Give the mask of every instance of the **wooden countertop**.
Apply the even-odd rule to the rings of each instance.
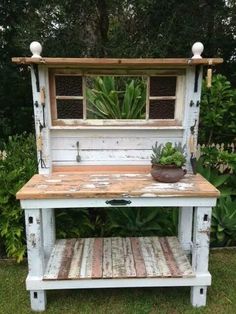
[[[182,180],[176,183],[161,183],[154,180],[148,172],[144,171],[124,171],[114,172],[109,171],[105,172],[98,171],[91,172],[87,171],[81,172],[56,172],[50,175],[34,175],[19,191],[16,196],[18,200],[53,199],[66,199],[89,198],[110,198],[149,197],[153,198],[158,197],[218,197],[220,193],[216,188],[200,175],[187,174]]]

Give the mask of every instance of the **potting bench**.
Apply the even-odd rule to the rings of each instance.
[[[191,303],[195,306],[204,306],[206,302],[206,291],[211,282],[211,276],[208,270],[209,238],[212,206],[215,206],[219,192],[199,174],[195,175],[191,172],[190,161],[195,155],[203,65],[210,67],[223,61],[220,59],[203,59],[200,55],[201,45],[196,44],[193,49],[194,56],[190,59],[103,59],[77,58],[41,58],[41,45],[33,41],[30,48],[33,54],[31,58],[13,58],[13,62],[23,65],[31,65],[33,95],[39,168],[39,174],[35,175],[17,194],[25,213],[29,270],[26,285],[30,292],[31,306],[33,310],[44,311],[46,306],[46,290],[59,289],[187,286],[191,287]],[[179,224],[177,237],[126,237],[62,239],[56,239],[54,210],[61,208],[108,208],[115,207],[134,207],[179,207]],[[88,119],[86,90],[94,76],[127,76],[145,79],[146,93],[145,118],[132,120],[113,119]],[[151,149],[156,141],[163,143],[168,141],[185,144],[188,174],[178,183],[161,183],[153,180],[150,174],[150,161]]]

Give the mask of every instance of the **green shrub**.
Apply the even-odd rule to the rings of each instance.
[[[204,147],[202,150],[202,154],[197,163],[197,171],[200,173],[220,191],[221,197],[218,199],[216,207],[213,208],[212,216],[211,237],[211,246],[221,246],[236,245],[236,203],[235,199],[236,193],[236,154],[228,150],[220,150],[215,147]]]
[[[161,236],[176,235],[177,229],[178,213],[178,209],[156,208],[134,208],[112,208],[107,211],[108,219],[107,230],[108,236],[153,236],[151,235]]]
[[[17,191],[37,172],[37,163],[36,156],[35,139],[33,135],[28,135],[24,134],[19,136],[10,137],[8,142],[3,145],[5,153],[5,158],[0,158],[0,233],[1,241],[4,245],[6,250],[7,256],[15,258],[18,262],[22,260],[25,253],[25,243],[24,220],[23,210],[20,207],[19,201],[17,201],[15,196]]]
[[[200,117],[199,138],[200,143],[229,143],[235,139],[236,135],[236,105],[235,107],[236,99],[236,90],[232,88],[230,83],[225,76],[219,74],[212,77],[212,87],[208,88],[205,80],[203,81],[202,90]]]
[[[222,197],[218,200],[217,205],[213,210],[212,216],[211,235],[211,241],[212,245],[217,246],[227,246],[236,244],[236,201],[233,201],[230,196],[226,197]]]

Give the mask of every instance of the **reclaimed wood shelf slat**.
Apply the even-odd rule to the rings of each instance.
[[[42,280],[76,280],[116,278],[116,279],[123,278],[187,278],[195,276],[190,264],[179,243],[176,237],[147,237],[129,238],[114,237],[112,238],[97,238],[77,239],[57,240],[52,252],[44,275]]]

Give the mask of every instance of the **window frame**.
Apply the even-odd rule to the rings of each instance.
[[[104,126],[182,126],[183,120],[183,114],[185,86],[186,82],[185,83],[186,69],[170,69],[146,70],[148,69],[140,70],[136,70],[128,69],[130,70],[108,69],[99,69],[57,68],[49,68],[49,89],[50,97],[51,119],[52,126]],[[146,77],[147,82],[146,93],[146,119],[140,119],[86,119],[86,76],[127,76],[131,77],[138,76]],[[56,96],[56,84],[55,77],[60,75],[61,76],[81,76],[82,80],[82,96]],[[176,76],[176,89],[175,96],[150,96],[150,78],[155,76]],[[57,114],[57,99],[77,99],[83,101],[83,119],[58,119]],[[166,100],[171,99],[175,100],[175,106],[174,119],[149,119],[149,101],[153,99]]]

